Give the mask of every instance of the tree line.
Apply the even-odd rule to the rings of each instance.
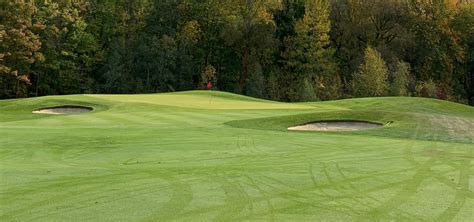
[[[0,98],[12,98],[47,95],[89,93],[148,93],[203,89],[211,84],[216,89],[280,101],[311,101],[358,97],[383,96],[424,96],[474,104],[474,2],[463,0],[234,0],[0,0]]]

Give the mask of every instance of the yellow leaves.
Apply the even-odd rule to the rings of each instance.
[[[0,63],[0,73],[7,74],[9,74],[11,71],[12,70],[8,67]]]
[[[460,5],[461,1],[459,0],[444,0],[447,7],[451,9],[455,9],[456,8]]]
[[[46,28],[46,25],[45,24],[41,22],[38,22],[34,24],[33,27],[33,28],[38,30],[42,30]]]
[[[215,80],[216,76],[216,70],[212,65],[208,65],[202,70],[201,75],[201,86],[202,88],[206,88],[206,85],[211,81]]]
[[[27,74],[19,74],[18,70],[10,71],[12,70],[8,67],[4,65],[0,64],[0,73],[1,73],[13,76],[14,77],[19,81],[26,84],[31,85],[31,82]]]
[[[2,25],[0,25],[0,43],[3,42],[3,39],[6,35],[6,31],[4,30],[4,26]]]
[[[178,38],[183,41],[183,40],[189,42],[194,43],[194,44],[198,42],[200,38],[201,30],[198,21],[194,20],[190,21],[188,21],[183,27],[178,34]]]
[[[77,9],[63,9],[62,17],[64,18],[67,23],[74,23],[77,19],[79,17],[79,13]]]
[[[269,24],[274,24],[273,16],[265,9],[264,8],[260,8],[256,13],[256,18],[262,22],[268,25]]]
[[[30,84],[27,71],[30,65],[38,61],[44,61],[44,56],[40,53],[38,53],[41,47],[41,42],[38,35],[35,32],[39,30],[44,29],[45,25],[43,23],[34,21],[33,19],[38,13],[37,9],[33,1],[10,1],[2,11],[5,15],[2,15],[2,23],[0,26],[0,63],[0,73],[1,73],[13,76],[23,83]]]
[[[44,62],[46,59],[42,53],[38,52],[37,51],[34,55],[35,60],[40,62]]]
[[[52,25],[50,26],[49,27],[49,31],[50,29],[51,33],[53,33],[55,36],[59,34],[61,30],[57,27],[53,25]]]
[[[61,50],[61,55],[66,56],[72,56],[72,53],[64,50]]]

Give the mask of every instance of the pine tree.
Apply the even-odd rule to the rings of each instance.
[[[290,100],[301,100],[318,97],[324,93],[317,93],[317,88],[324,90],[326,81],[321,81],[316,85],[316,79],[321,80],[329,80],[337,77],[337,66],[333,59],[334,50],[330,46],[330,35],[329,4],[327,0],[308,0],[305,5],[305,16],[295,24],[295,36],[285,38],[286,50],[282,55],[285,60],[285,70],[292,76],[294,76],[293,82],[294,88],[302,87],[306,89],[314,89],[315,96],[309,95],[290,95]],[[300,92],[302,91],[293,89],[292,92]],[[303,90],[304,92],[309,93],[310,90]],[[331,87],[335,85],[327,85],[327,87]]]
[[[385,62],[382,58],[379,52],[371,47],[367,47],[364,54],[364,62],[359,66],[359,70],[353,74],[352,86],[352,90],[353,96],[360,97],[383,96],[387,95],[388,87],[388,69]]]

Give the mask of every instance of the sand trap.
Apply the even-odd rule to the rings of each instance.
[[[40,114],[63,115],[68,114],[78,114],[82,113],[91,112],[93,109],[89,107],[77,106],[58,106],[56,107],[52,107],[44,108],[33,111],[33,113]]]
[[[299,126],[289,127],[288,130],[297,131],[350,131],[370,129],[384,127],[382,126],[384,125],[375,123],[359,121],[320,121],[322,122],[317,122],[305,124]]]

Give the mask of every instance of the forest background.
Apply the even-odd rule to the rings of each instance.
[[[0,99],[36,96],[90,93],[149,93],[204,89],[212,83],[214,89],[274,100],[296,102],[379,96],[419,96],[443,99],[474,105],[474,1],[455,0],[205,0],[0,0]]]

